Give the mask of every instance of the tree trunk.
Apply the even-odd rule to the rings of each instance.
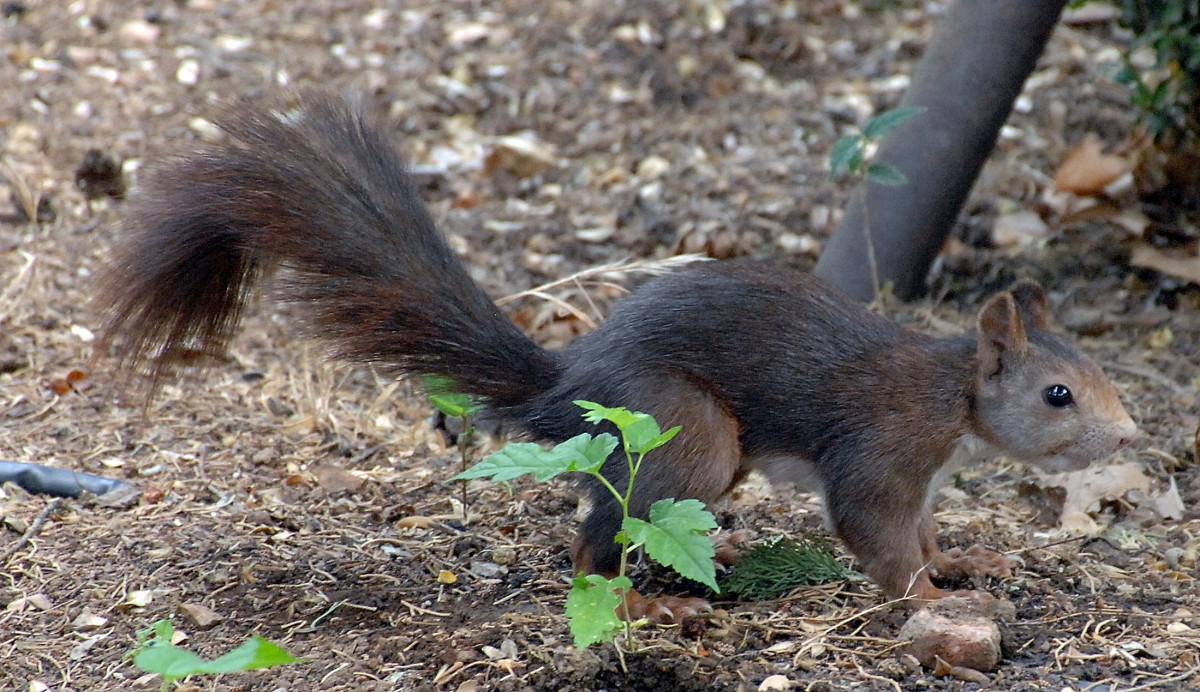
[[[906,300],[923,294],[925,276],[945,240],[1026,79],[1034,67],[1067,0],[956,0],[934,33],[901,105],[928,109],[886,136],[875,159],[895,166],[909,178],[907,183],[893,188],[864,182],[852,195],[843,220],[830,239],[816,267],[816,274],[862,300],[872,299],[875,288],[868,261],[866,231],[870,231],[881,285],[892,281],[896,296]]]

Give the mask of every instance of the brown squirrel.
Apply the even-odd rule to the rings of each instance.
[[[994,452],[1055,469],[1080,469],[1129,443],[1137,429],[1098,365],[1050,329],[1050,313],[1042,287],[1026,280],[991,298],[980,311],[975,333],[943,340],[902,328],[806,274],[763,261],[737,260],[703,263],[650,282],[619,302],[606,322],[560,351],[546,351],[516,328],[472,280],[432,222],[384,129],[361,105],[336,97],[314,94],[229,112],[219,122],[226,136],[161,168],[145,181],[131,208],[100,295],[110,310],[98,344],[101,354],[125,333],[124,365],[149,374],[156,384],[200,353],[222,353],[230,341],[254,283],[265,271],[286,267],[282,298],[300,304],[307,331],[332,345],[338,358],[376,363],[396,373],[440,374],[486,402],[489,414],[541,440],[560,441],[594,429],[572,402],[581,399],[648,412],[665,426],[682,425],[682,433],[648,460],[633,492],[632,511],[641,515],[659,498],[717,500],[753,469],[821,491],[832,528],[888,596],[934,599],[948,595],[930,581],[938,573],[1008,575],[1008,559],[984,549],[939,551],[931,505],[943,469]],[[613,574],[619,563],[619,511],[606,492],[590,487],[591,508],[572,551],[577,572]],[[703,601],[665,597],[651,602],[632,594],[637,610],[663,620],[695,612]],[[624,461],[605,465],[604,475],[623,488]]]

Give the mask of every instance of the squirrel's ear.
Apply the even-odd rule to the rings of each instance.
[[[981,310],[978,317],[977,340],[978,338],[977,360],[983,377],[987,378],[999,373],[1002,369],[1002,360],[1005,352],[1022,352],[1028,347],[1026,332],[1013,295],[1007,291],[992,297]]]
[[[1027,328],[1043,330],[1050,326],[1050,312],[1045,292],[1041,285],[1035,281],[1028,279],[1022,279],[1011,286],[1009,292],[1012,296],[1024,324]]]

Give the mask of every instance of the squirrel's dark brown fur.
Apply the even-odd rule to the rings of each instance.
[[[100,299],[111,306],[99,346],[105,350],[124,334],[123,362],[160,380],[197,353],[222,353],[235,332],[251,287],[264,271],[287,267],[281,296],[298,304],[309,333],[332,344],[340,358],[376,363],[397,373],[437,373],[451,378],[460,390],[484,398],[492,414],[537,438],[556,442],[594,429],[571,402],[582,399],[649,412],[664,426],[683,425],[681,435],[649,458],[632,496],[635,514],[664,497],[716,500],[756,467],[776,480],[798,480],[822,492],[833,529],[890,596],[940,597],[929,572],[1006,573],[1007,561],[986,550],[939,552],[931,509],[935,478],[948,461],[994,451],[1060,468],[1080,468],[1125,444],[1136,431],[1111,385],[1093,362],[1050,330],[1045,295],[1032,281],[995,296],[980,312],[977,333],[943,340],[908,330],[878,316],[811,276],[764,261],[706,262],[648,283],[618,304],[608,321],[561,351],[545,351],[520,332],[475,284],[436,229],[384,130],[353,102],[318,94],[227,114],[219,123],[227,137],[158,168],[137,192]],[[618,510],[605,492],[592,492],[593,508],[580,530],[574,553],[577,570],[610,573],[618,565]],[[624,461],[605,465],[605,474],[620,487],[627,470]]]

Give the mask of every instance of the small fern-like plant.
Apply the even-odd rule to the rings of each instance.
[[[827,542],[817,539],[803,539],[780,538],[754,547],[740,558],[735,568],[721,583],[724,590],[749,600],[767,600],[779,597],[797,586],[822,584],[859,576],[835,558]]]

